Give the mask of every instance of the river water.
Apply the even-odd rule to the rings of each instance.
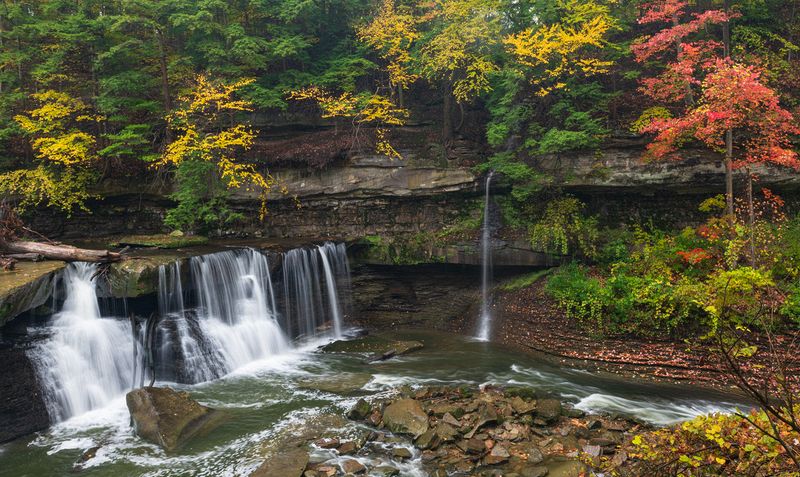
[[[265,452],[284,435],[331,414],[342,415],[361,396],[378,396],[402,385],[476,384],[521,385],[530,386],[543,393],[552,393],[584,410],[613,412],[661,425],[671,424],[703,413],[733,409],[736,405],[729,396],[690,388],[638,384],[601,378],[584,371],[555,368],[531,358],[495,345],[448,334],[412,331],[395,333],[390,337],[421,340],[426,347],[412,354],[380,363],[365,364],[361,355],[323,353],[318,347],[327,341],[320,339],[250,363],[212,381],[195,385],[175,384],[171,386],[189,391],[192,397],[207,405],[225,411],[226,417],[222,425],[206,435],[197,437],[174,455],[133,436],[123,396],[118,397],[102,407],[74,416],[37,435],[0,446],[0,476],[57,477],[68,475],[86,450],[100,446],[82,466],[81,476],[244,476],[259,465]],[[300,388],[299,383],[308,378],[339,380],[348,373],[368,373],[372,378],[351,396]],[[404,476],[424,476],[418,458],[404,463],[392,462]],[[345,423],[344,427],[355,433],[356,424]]]

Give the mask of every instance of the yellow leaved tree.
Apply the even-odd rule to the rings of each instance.
[[[614,62],[603,58],[599,53],[608,45],[608,34],[619,27],[611,11],[611,6],[616,0],[558,0],[558,9],[562,16],[556,21],[551,23],[543,22],[540,26],[507,36],[504,40],[507,49],[519,64],[535,70],[535,74],[529,75],[532,83],[537,89],[537,94],[544,96],[555,90],[564,88],[566,79],[579,75],[586,77],[607,72]]]
[[[363,43],[378,51],[381,57],[385,61],[390,83],[397,91],[400,107],[403,107],[403,91],[418,79],[418,75],[413,72],[413,58],[411,54],[411,48],[420,35],[416,26],[417,20],[409,7],[395,6],[395,0],[383,0],[376,16],[367,24],[360,26],[356,31],[358,39]]]
[[[453,97],[459,105],[470,101],[491,89],[490,76],[499,69],[494,59],[495,48],[501,37],[502,27],[499,14],[502,5],[496,0],[433,0],[422,5],[424,12],[421,21],[425,21],[429,33],[420,49],[419,66],[422,75],[431,83],[441,83],[443,91],[443,136],[445,141],[449,140],[452,134],[451,113]]]
[[[44,204],[72,213],[77,207],[86,210],[85,202],[94,196],[87,190],[96,178],[95,168],[98,160],[96,138],[85,130],[103,118],[92,113],[90,108],[81,100],[63,92],[48,90],[30,95],[36,106],[32,109],[14,118],[29,139],[36,160],[30,167],[17,169],[0,175],[0,194],[17,198],[17,209],[22,210]]]
[[[259,219],[265,218],[267,195],[276,182],[270,174],[259,172],[254,165],[242,162],[236,157],[251,148],[256,138],[255,130],[238,121],[242,113],[252,111],[251,103],[237,97],[237,92],[254,81],[249,79],[228,83],[215,82],[202,75],[196,78],[194,87],[180,98],[180,104],[167,118],[170,127],[175,133],[175,140],[168,145],[160,158],[155,162],[155,166],[176,166],[177,190],[172,196],[179,204],[167,214],[166,223],[176,228],[194,229],[219,225],[240,217],[228,209],[225,201],[226,191],[239,188],[259,193],[260,204]]]
[[[376,135],[375,151],[392,158],[401,158],[400,154],[388,140],[387,126],[400,126],[406,123],[409,116],[409,111],[396,105],[388,98],[382,95],[369,93],[353,94],[346,92],[337,95],[325,89],[314,86],[291,92],[290,99],[301,101],[306,100],[315,101],[322,111],[321,117],[328,119],[339,118],[350,119],[355,127],[356,140],[358,134],[359,126],[366,125],[375,127]]]

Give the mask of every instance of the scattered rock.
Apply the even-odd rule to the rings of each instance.
[[[126,397],[127,406],[132,417],[136,434],[147,441],[157,444],[169,452],[176,450],[188,440],[202,430],[208,430],[218,423],[220,414],[211,408],[202,405],[191,399],[188,393],[176,391],[170,388],[162,387],[145,387],[129,392]]]
[[[374,474],[380,477],[391,477],[398,476],[401,472],[396,468],[391,466],[387,466],[383,465],[385,466],[380,466],[373,469]]]
[[[416,438],[420,436],[428,430],[428,417],[418,400],[406,398],[395,401],[385,408],[383,415],[383,422],[387,429],[393,432],[403,434],[411,434]]]
[[[348,419],[359,421],[364,420],[371,414],[371,405],[367,401],[362,398],[358,400],[356,404],[348,411],[347,415]]]
[[[351,459],[349,459],[342,462],[341,465],[342,471],[346,474],[355,474],[353,475],[361,474],[366,472],[366,467],[358,461]],[[283,474],[274,474],[276,476]]]
[[[398,447],[393,449],[393,457],[403,460],[406,459],[410,459],[413,455],[411,451],[409,449],[401,447]]]
[[[558,420],[561,415],[562,410],[562,406],[560,401],[556,399],[542,399],[537,402],[536,416],[545,421],[548,425]]]
[[[302,477],[309,461],[309,455],[306,450],[299,448],[287,450],[275,454],[266,459],[249,477],[273,477],[277,476],[288,477]]]

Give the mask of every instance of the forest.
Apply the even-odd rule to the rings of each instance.
[[[412,436],[408,458],[360,442],[352,452],[324,414],[318,429],[297,431],[306,441],[274,452],[296,457],[296,447],[311,445],[300,469],[268,459],[251,474],[240,443],[266,431],[250,416],[236,416],[191,452],[209,451],[198,466],[235,475],[332,475],[800,476],[800,1],[761,0],[2,0],[0,7],[0,358],[29,376],[39,404],[12,397],[0,417],[39,413],[39,423],[0,435],[0,459],[18,474],[61,475],[62,464],[46,460],[68,421],[106,409],[140,379],[126,400],[133,424],[139,400],[165,399],[152,383],[177,383],[201,402],[243,408],[262,406],[230,377],[260,360],[309,351],[307,340],[332,338],[334,363],[299,362],[287,376],[267,378],[271,400],[279,402],[286,387],[349,396],[329,403],[352,408],[346,418],[377,429],[363,441],[390,442],[386,432]],[[144,463],[127,454],[139,444],[104,420],[111,432],[70,460],[117,475],[153,475],[153,464],[188,472],[161,440],[169,459]],[[473,391],[436,373],[465,368],[442,336],[414,335],[424,329],[467,336],[477,326],[476,339],[504,345],[512,352],[459,344],[477,360]],[[531,353],[544,354],[559,374],[528,384],[557,394],[558,411],[546,414],[553,398],[518,391],[518,369]],[[364,351],[368,362],[399,362],[347,391],[320,385],[319,366],[360,383]],[[417,344],[442,352],[443,368],[420,375],[404,360]],[[424,430],[393,421],[393,406],[424,407]],[[400,400],[358,394],[381,390],[375,380],[395,372]],[[552,390],[573,368],[588,368],[598,379]],[[111,394],[89,395],[58,375],[93,379]],[[653,411],[642,396],[658,392],[653,381],[665,386],[663,407]],[[86,335],[61,336],[89,315],[98,319]],[[257,414],[276,433],[292,419]],[[31,441],[36,451],[22,451],[20,442],[49,427],[51,435]],[[294,394],[287,410],[303,414],[312,408]],[[29,393],[9,380],[2,393]],[[347,335],[351,327],[371,331],[372,336]],[[115,361],[113,378],[99,368]],[[73,346],[77,354],[52,354]],[[242,402],[225,401],[240,391]]]

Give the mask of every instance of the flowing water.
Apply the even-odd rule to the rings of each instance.
[[[481,289],[481,308],[476,339],[483,341],[488,341],[491,336],[491,326],[492,322],[491,309],[491,297],[490,290],[492,271],[491,234],[490,209],[490,192],[491,180],[495,172],[491,171],[486,178],[485,191],[485,199],[481,240],[481,270],[482,274]]]
[[[320,247],[293,250],[287,253],[283,264],[284,274],[303,286],[296,289],[287,286],[283,300],[285,316],[281,317],[267,255],[252,249],[233,250],[195,257],[189,259],[189,273],[183,277],[180,262],[158,268],[158,313],[150,320],[158,320],[152,341],[145,339],[147,325],[135,331],[126,316],[101,316],[97,293],[96,265],[78,263],[70,265],[63,274],[64,304],[43,332],[51,336],[39,343],[29,354],[37,370],[51,419],[57,422],[106,405],[129,390],[133,383],[142,383],[154,373],[157,380],[193,384],[219,378],[247,364],[289,351],[292,347],[291,340],[299,335],[295,330],[302,329],[304,338],[314,338],[321,335],[337,337],[341,335],[344,310],[348,302],[339,298],[339,290],[347,292],[350,285],[345,246],[328,243]],[[313,303],[313,313],[290,313],[293,303]],[[296,255],[304,258],[299,261],[292,260]]]
[[[380,363],[363,364],[363,356],[321,353],[313,342],[249,364],[217,380],[195,385],[174,385],[190,392],[194,398],[210,406],[225,410],[228,416],[222,425],[207,435],[196,438],[176,454],[167,454],[157,447],[143,442],[132,434],[124,401],[120,396],[103,407],[72,418],[37,436],[0,446],[0,475],[51,477],[67,475],[75,462],[86,449],[100,446],[95,456],[85,463],[81,476],[225,476],[244,475],[259,464],[262,454],[288,433],[295,433],[305,425],[329,414],[342,414],[361,396],[379,396],[400,385],[481,384],[486,383],[526,385],[547,393],[553,393],[587,411],[609,411],[640,418],[655,424],[670,424],[706,412],[730,409],[736,405],[727,396],[666,386],[642,385],[596,377],[587,372],[558,369],[500,347],[451,335],[426,332],[401,332],[392,337],[421,340],[426,348],[410,355]],[[371,379],[356,395],[344,396],[301,388],[298,384],[306,378],[338,380],[348,373],[369,373]],[[416,458],[404,463],[391,462],[401,470],[403,476],[424,477],[417,452]],[[357,426],[344,423],[342,432],[355,432]],[[402,442],[397,446],[412,446]]]
[[[144,347],[147,325],[134,329],[126,317],[104,316],[98,304],[95,265],[71,264],[63,274],[64,303],[41,333],[49,333],[31,352],[54,425],[44,432],[0,446],[0,476],[56,477],[70,474],[79,459],[82,476],[243,476],[258,466],[266,451],[310,425],[340,427],[343,434],[359,432],[357,425],[344,421],[331,425],[329,415],[341,416],[361,396],[381,396],[400,385],[463,384],[525,385],[558,396],[583,410],[615,412],[663,426],[707,412],[732,409],[736,404],[727,396],[687,389],[639,384],[597,377],[587,372],[559,369],[489,343],[429,332],[396,332],[390,338],[422,340],[426,347],[415,354],[367,365],[363,355],[321,353],[319,345],[348,334],[350,273],[344,245],[326,244],[319,247],[292,250],[279,257],[280,269],[274,270],[267,255],[251,249],[233,250],[191,258],[187,264],[174,263],[159,270],[157,321],[150,321],[153,341]],[[187,390],[198,401],[226,412],[222,425],[207,435],[198,436],[177,453],[170,454],[133,436],[124,397],[144,365],[133,358],[134,348],[138,357],[154,355],[156,382]],[[351,373],[367,376],[367,383],[350,395],[331,394],[306,385],[305,380],[340,382]],[[415,457],[405,462],[391,462],[406,477],[424,477],[419,454],[406,440],[391,444],[411,448]],[[359,458],[374,463],[392,453],[376,452]],[[316,449],[314,458],[338,460],[332,452]]]

